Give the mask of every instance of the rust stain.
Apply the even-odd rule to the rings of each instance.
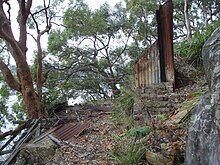
[[[64,140],[65,141],[70,139],[74,137],[78,137],[80,134],[81,133],[89,126],[88,123],[81,124],[77,124],[70,123],[62,125],[61,125],[54,129],[54,131],[52,133],[55,137],[61,140]]]

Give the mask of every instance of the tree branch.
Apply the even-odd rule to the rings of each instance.
[[[28,16],[30,12],[30,8],[32,4],[32,0],[28,0],[27,3],[27,7],[25,4],[25,0],[21,0],[17,2],[19,2],[20,9],[19,10],[19,16],[18,21],[20,29],[19,44],[22,51],[22,52],[28,52],[27,51],[27,42],[26,44],[27,38],[27,24],[26,26]],[[26,53],[25,54],[23,53],[23,55],[25,58],[26,60]]]
[[[15,90],[19,92],[21,92],[21,86],[15,79],[8,67],[3,61],[0,57],[0,69],[2,73],[5,80],[10,87]]]
[[[117,62],[120,57],[125,51],[127,48],[129,39],[133,31],[132,28],[129,33],[128,31],[128,35],[124,45],[124,47],[120,53],[118,55],[113,62],[113,65]]]
[[[36,83],[39,96],[41,99],[42,92],[42,88],[43,84],[46,80],[46,79],[43,75],[43,67],[42,65],[43,53],[40,40],[42,35],[43,35],[47,32],[48,34],[51,28],[50,17],[49,19],[47,11],[49,8],[49,4],[47,7],[45,1],[45,0],[44,1],[44,6],[45,14],[46,24],[47,22],[46,28],[42,31],[39,30],[39,27],[37,21],[35,19],[33,14],[32,13],[32,17],[34,21],[37,28],[38,35],[36,40],[37,44],[37,64],[38,62],[37,74]]]
[[[0,7],[0,38],[4,39],[7,45],[8,49],[14,58],[16,62],[22,59],[22,58],[23,57],[19,56],[23,54],[13,35],[9,20],[8,20],[6,16],[2,5]]]
[[[28,17],[30,10],[30,9],[32,5],[32,0],[28,0],[26,3],[25,10],[26,8],[27,13],[27,17]]]
[[[11,10],[11,6],[8,1],[4,1],[8,6],[8,11],[7,9],[8,17],[9,22],[11,22],[11,18],[10,20],[11,16],[10,11]]]

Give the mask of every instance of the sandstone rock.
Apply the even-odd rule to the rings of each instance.
[[[201,99],[193,112],[191,119],[186,149],[186,159],[185,161],[187,165],[220,165],[220,26],[212,35],[207,41],[203,47],[203,54],[202,52],[203,59],[203,63],[205,70],[207,78],[208,85],[210,90],[211,91],[201,98]]]
[[[31,143],[27,144],[23,147],[22,148],[15,164],[18,165],[24,165],[41,164],[45,164],[49,162],[52,158],[52,157],[55,153],[57,146],[48,138],[44,138],[43,140],[37,143]]]
[[[186,59],[183,58],[178,56],[174,56],[175,73],[175,80],[176,88],[178,88],[186,86],[190,84],[193,84],[195,81],[195,77],[197,70],[191,65],[186,62]]]

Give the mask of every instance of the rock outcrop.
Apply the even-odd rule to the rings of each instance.
[[[198,104],[195,108],[193,112],[189,128],[189,132],[188,137],[186,149],[186,157],[185,164],[190,165],[220,165],[220,26],[211,36],[206,42],[203,47],[202,55],[203,57],[203,63],[206,74],[208,84],[209,88],[209,92],[204,96],[201,99]]]
[[[35,143],[29,143],[22,147],[22,148],[16,162],[13,164],[18,165],[27,165],[40,164],[38,165],[45,164],[49,164],[52,158],[55,153],[57,147],[54,142],[47,137],[42,138],[42,139]]]

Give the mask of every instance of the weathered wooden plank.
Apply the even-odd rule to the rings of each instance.
[[[0,140],[1,140],[10,135],[18,134],[19,133],[28,126],[25,124],[24,124],[20,126],[14,130],[11,130],[6,132],[2,134],[0,134]]]
[[[0,155],[3,155],[11,153],[13,150],[6,150],[4,151],[0,151]]]
[[[3,165],[9,165],[14,158],[18,153],[19,152],[22,145],[29,139],[36,129],[36,128],[38,125],[40,119],[35,119],[37,120],[34,120],[32,125],[25,136],[19,141],[15,147],[15,148],[11,154],[7,159],[7,160],[3,162]]]
[[[4,138],[10,135],[10,134],[13,135],[5,144],[0,147],[0,151],[1,151],[6,147],[7,147],[9,143],[10,145],[10,143],[20,132],[26,128],[28,128],[30,126],[30,122],[32,121],[28,120],[30,121],[25,121],[27,122],[23,124],[13,131],[8,131],[8,133],[4,133],[4,136],[3,133],[1,137]]]

